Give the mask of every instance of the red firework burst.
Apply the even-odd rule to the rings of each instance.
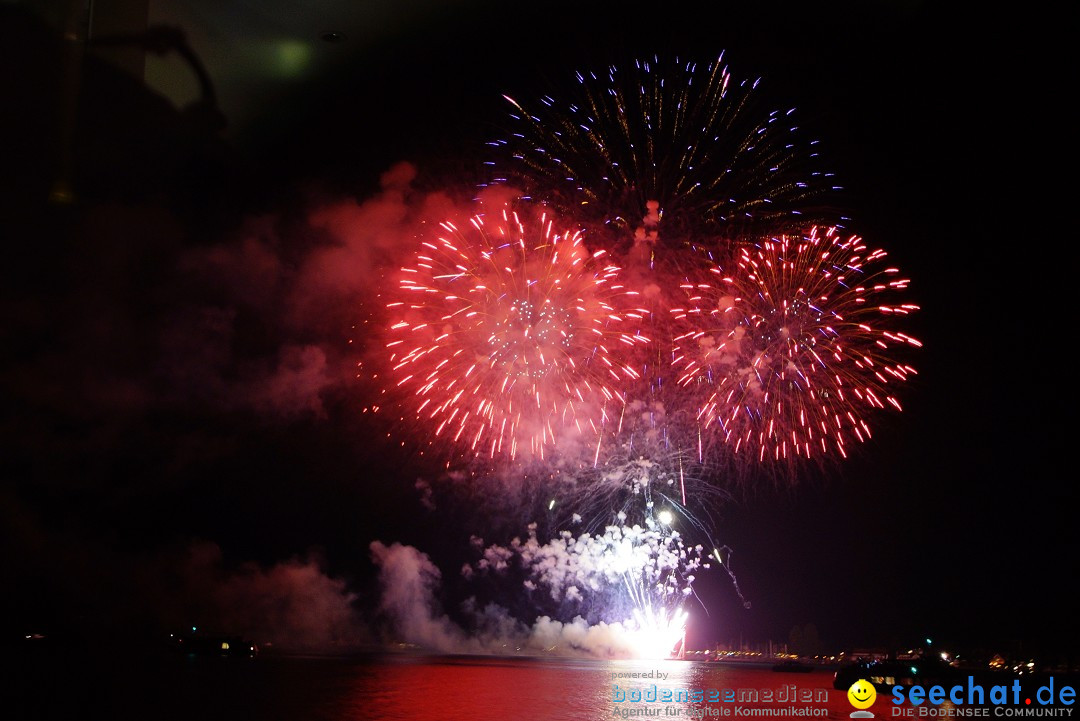
[[[886,254],[883,250],[868,251],[861,237],[842,238],[834,228],[822,233],[815,227],[807,236],[783,236],[739,247],[729,273],[713,266],[709,282],[685,284],[687,306],[672,311],[676,321],[687,325],[677,336],[674,363],[679,372],[678,383],[699,393],[698,418],[738,453],[749,451],[759,460],[789,461],[834,451],[846,457],[850,441],[864,441],[872,433],[864,413],[889,406],[902,409],[893,388],[917,372],[894,357],[901,347],[922,346],[915,338],[892,329],[896,321],[919,308],[913,304],[889,302],[910,283],[893,267],[881,267]]]
[[[588,253],[578,232],[559,229],[550,213],[532,206],[503,204],[460,225],[447,221],[423,238],[410,266],[402,268],[397,297],[387,305],[393,318],[387,348],[397,387],[405,392],[405,407],[436,437],[449,440],[460,449],[490,457],[544,459],[558,446],[569,449],[596,442],[614,409],[624,403],[620,384],[637,377],[635,369],[618,359],[617,347],[648,342],[633,328],[645,311],[632,307],[636,294],[619,283],[619,268],[607,261],[605,252]]]

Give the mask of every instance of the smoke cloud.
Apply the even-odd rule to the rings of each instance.
[[[187,549],[185,562],[180,571],[182,582],[179,592],[187,599],[187,607],[203,626],[225,632],[241,634],[254,641],[293,651],[341,651],[354,650],[370,642],[370,636],[357,608],[358,596],[349,590],[345,580],[327,575],[318,559],[297,557],[265,567],[249,562],[231,570],[224,565],[221,549],[213,543],[196,542]]]
[[[494,603],[480,604],[472,597],[462,604],[461,610],[468,628],[453,621],[443,610],[438,600],[442,574],[426,554],[413,547],[396,543],[389,546],[375,540],[370,547],[373,560],[379,568],[379,580],[382,593],[379,609],[389,622],[393,640],[440,653],[522,655],[544,655],[609,658],[629,657],[636,653],[631,627],[619,621],[590,623],[580,615],[564,623],[546,615],[538,616],[530,625],[514,618],[506,608]]]

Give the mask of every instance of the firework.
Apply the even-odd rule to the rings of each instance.
[[[408,433],[439,445],[462,460],[445,475],[473,514],[489,508],[517,533],[525,519],[540,519],[505,546],[471,538],[477,556],[461,570],[466,580],[500,585],[486,603],[474,593],[464,607],[476,613],[478,627],[516,638],[513,648],[582,649],[647,658],[667,658],[685,635],[696,575],[716,562],[748,609],[732,570],[730,548],[716,545],[706,529],[708,495],[720,493],[717,469],[795,468],[801,460],[848,455],[850,446],[871,437],[870,417],[882,408],[902,409],[895,389],[917,372],[905,362],[906,350],[921,345],[899,322],[919,308],[902,300],[909,282],[885,262],[886,253],[825,225],[815,198],[835,188],[827,173],[814,171],[814,143],[802,141],[791,111],[758,112],[756,82],[734,80],[721,58],[712,63],[638,62],[628,69],[584,74],[565,97],[513,104],[514,127],[496,147],[494,184],[524,189],[515,202],[489,204],[468,220],[448,220],[422,233],[391,297],[386,354]]]
[[[592,623],[618,624],[626,633],[624,644],[638,657],[667,657],[682,636],[687,616],[684,606],[692,594],[696,571],[711,567],[702,545],[689,546],[671,525],[675,517],[659,520],[663,510],[648,514],[645,524],[631,524],[622,512],[600,533],[562,531],[546,542],[539,541],[536,524],[530,524],[526,540],[516,539],[508,546],[491,545],[483,549],[481,559],[465,568],[467,578],[479,573],[518,577],[536,607],[545,608],[555,617],[589,618]]]
[[[629,643],[633,650],[635,658],[646,659],[664,659],[672,657],[675,647],[680,647],[680,655],[686,650],[681,646],[685,644],[686,623],[689,615],[681,608],[669,614],[663,611],[658,612],[649,608],[635,613],[635,623],[627,632]]]
[[[590,243],[603,237],[602,228],[617,241],[657,240],[662,225],[665,240],[678,244],[702,236],[731,238],[759,232],[778,233],[815,222],[809,201],[832,184],[827,174],[809,169],[817,156],[813,141],[801,141],[792,110],[759,112],[755,91],[758,80],[735,80],[721,57],[710,63],[638,60],[626,69],[610,67],[603,73],[577,73],[577,83],[558,99],[547,96],[532,104],[511,99],[513,123],[506,138],[489,144],[496,148],[495,181],[516,184],[580,219],[591,229]]]
[[[917,371],[897,358],[905,348],[922,346],[916,339],[892,327],[919,307],[895,300],[909,284],[895,267],[883,267],[885,251],[868,249],[860,237],[842,237],[835,228],[820,233],[816,228],[807,235],[777,237],[739,247],[729,272],[714,265],[709,282],[686,283],[687,303],[673,311],[673,317],[687,327],[677,338],[678,383],[699,396],[698,415],[704,426],[738,453],[748,453],[759,461],[787,461],[833,453],[846,457],[849,444],[869,438],[872,431],[865,414],[888,407],[902,409],[894,389]]]
[[[729,565],[730,549],[716,547],[706,527],[679,500],[679,487],[663,462],[640,459],[610,466],[586,485],[596,490],[590,497],[576,496],[569,505],[577,512],[564,514],[552,523],[530,523],[525,538],[514,538],[509,544],[485,546],[479,537],[471,539],[481,558],[462,569],[467,579],[501,579],[498,598],[506,599],[517,584],[529,599],[526,609],[563,622],[572,619],[619,629],[622,652],[638,658],[668,658],[683,636],[694,594],[696,576],[716,564],[736,582]],[[548,515],[559,514],[553,502]]]
[[[565,454],[569,448],[595,448],[603,428],[618,413],[623,401],[623,384],[637,377],[634,368],[620,361],[620,349],[648,342],[633,326],[645,312],[633,305],[637,294],[619,282],[619,268],[610,262],[605,251],[587,252],[580,232],[560,229],[548,210],[520,203],[499,205],[460,224],[448,221],[424,236],[410,266],[402,268],[397,297],[387,305],[393,317],[387,348],[397,387],[404,392],[406,409],[435,437],[449,440],[469,454],[497,458],[547,459],[556,447]]]

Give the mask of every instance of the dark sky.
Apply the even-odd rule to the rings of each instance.
[[[184,615],[154,608],[168,565],[195,539],[219,545],[226,567],[250,561],[266,565],[314,552],[369,605],[376,599],[367,546],[374,539],[416,544],[452,574],[479,519],[449,505],[432,515],[412,485],[427,470],[384,438],[390,429],[362,413],[370,387],[342,382],[355,360],[347,341],[364,342],[363,309],[344,309],[332,298],[281,290],[301,287],[303,261],[327,240],[309,220],[314,208],[372,198],[380,175],[398,161],[411,161],[431,188],[449,182],[501,123],[504,93],[525,96],[565,81],[571,71],[658,53],[710,59],[724,49],[736,76],[762,76],[769,105],[798,108],[846,190],[842,198],[859,233],[884,247],[913,280],[910,295],[924,308],[911,327],[924,344],[902,414],[881,419],[875,439],[847,463],[787,488],[762,480],[712,508],[716,537],[733,549],[738,581],[753,607],[743,610],[726,580],[713,576],[698,583],[712,624],[694,628],[696,639],[785,639],[791,626],[814,623],[828,648],[913,642],[926,636],[971,646],[1075,651],[1076,494],[1067,431],[1072,428],[1066,242],[1052,222],[1054,185],[1037,156],[1066,150],[1043,121],[1052,18],[974,15],[914,1],[879,3],[677,3],[639,7],[594,3],[475,3],[388,11],[374,27],[335,9],[350,38],[326,50],[316,37],[314,71],[289,83],[243,77],[260,50],[242,12],[215,30],[231,54],[205,59],[231,123],[215,140],[204,111],[178,111],[168,100],[88,59],[75,137],[74,204],[44,203],[57,163],[62,47],[46,24],[9,6],[3,53],[28,71],[5,81],[5,136],[13,149],[5,175],[3,322],[0,365],[0,553],[6,629],[107,627],[134,606],[152,623]],[[258,236],[276,255],[265,275],[211,273],[217,251]],[[317,409],[272,384],[315,382]],[[319,366],[303,353],[310,348],[334,348]]]

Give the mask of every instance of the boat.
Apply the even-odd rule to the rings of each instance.
[[[808,673],[815,670],[814,666],[806,664],[794,659],[789,659],[772,666],[772,671],[776,672],[799,673]]]
[[[909,686],[917,684],[926,685],[950,685],[956,682],[962,675],[957,669],[941,661],[936,661],[930,657],[908,660],[890,660],[856,661],[840,667],[834,675],[834,688],[844,691],[861,678],[867,680],[880,692],[888,692],[896,685]]]

